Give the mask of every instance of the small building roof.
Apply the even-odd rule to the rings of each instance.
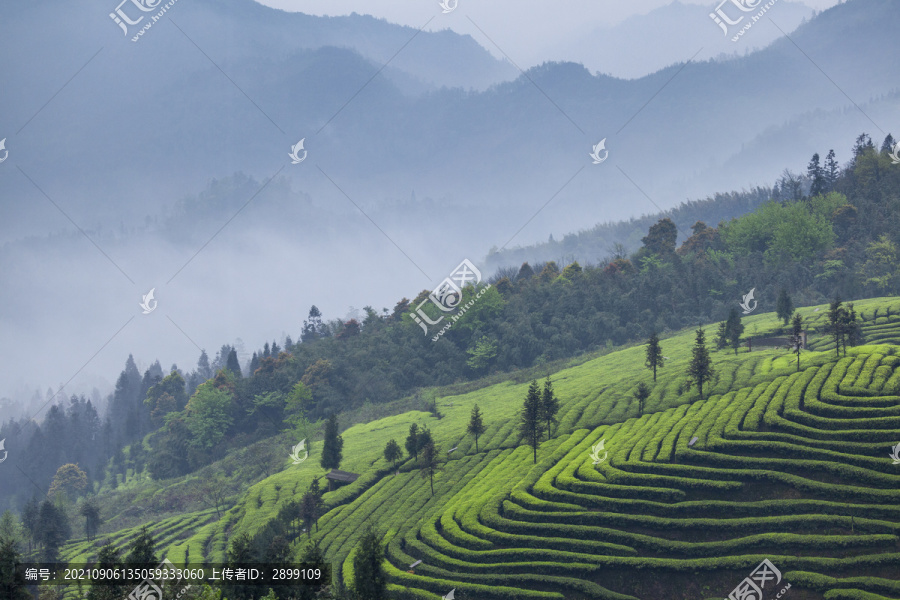
[[[343,482],[352,482],[359,478],[359,474],[352,473],[335,469],[326,474],[326,478],[331,480]]]

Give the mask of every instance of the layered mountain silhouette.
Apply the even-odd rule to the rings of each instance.
[[[900,5],[890,0],[851,0],[825,11],[756,52],[718,61],[715,47],[639,79],[620,79],[579,64],[549,62],[521,73],[487,51],[488,40],[405,27],[358,15],[330,19],[274,10],[248,0],[180,0],[135,43],[109,17],[117,1],[0,3],[0,134],[10,155],[0,167],[0,264],[9,281],[0,300],[17,321],[0,323],[21,344],[16,356],[43,351],[42,338],[81,349],[50,359],[62,369],[50,381],[66,381],[136,312],[141,297],[155,287],[159,308],[114,339],[84,372],[111,372],[133,348],[185,362],[196,360],[197,344],[209,348],[250,331],[276,337],[315,303],[332,318],[370,301],[380,308],[437,285],[463,257],[476,261],[491,249],[527,244],[606,222],[667,209],[689,199],[775,181],[786,165],[802,171],[812,153],[834,148],[843,162],[856,135],[865,130],[878,142],[900,121],[895,87],[900,63],[890,60],[900,22]],[[739,53],[768,38],[759,32],[791,20],[778,4],[734,46]],[[608,160],[594,165],[590,152],[605,137]],[[296,165],[288,155],[302,138],[307,157]],[[718,29],[704,14],[697,15],[718,36]],[[47,374],[26,373],[38,382]]]
[[[301,168],[285,172],[318,202],[338,193],[316,166],[373,206],[411,193],[528,211],[559,193],[559,206],[545,222],[558,230],[672,205],[686,198],[755,183],[771,182],[785,162],[784,152],[755,152],[751,160],[729,161],[760,135],[817,111],[841,111],[830,121],[831,145],[839,147],[849,131],[866,131],[879,139],[896,117],[889,105],[865,110],[870,100],[892,91],[898,78],[896,61],[885,60],[900,18],[900,7],[888,0],[851,1],[831,8],[759,52],[724,61],[704,60],[702,49],[693,62],[678,64],[633,81],[598,75],[575,63],[546,63],[508,82],[511,66],[495,59],[472,38],[447,32],[429,33],[360,16],[331,18],[281,12],[244,0],[179,2],[135,44],[107,16],[114,6],[92,0],[86,9],[56,2],[2,7],[11,33],[2,44],[15,59],[0,66],[6,97],[1,124],[12,161],[55,190],[65,189],[88,220],[105,218],[96,210],[109,196],[120,196],[123,213],[143,216],[185,194],[197,192],[209,179],[243,171],[263,180],[286,165],[286,152],[303,137],[310,157]],[[797,150],[795,161],[805,160],[816,132],[796,131],[786,147]],[[611,159],[595,169],[587,154],[604,137]],[[30,188],[21,177],[5,172],[1,181],[14,195]],[[486,90],[476,91],[492,81],[502,81]]]

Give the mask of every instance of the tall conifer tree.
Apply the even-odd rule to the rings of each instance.
[[[323,468],[328,469],[338,469],[342,460],[343,439],[339,434],[339,428],[336,414],[332,414],[327,421],[325,428],[323,447],[320,463]]]
[[[659,338],[656,332],[654,332],[647,342],[646,355],[646,366],[653,370],[654,383],[657,378],[657,369],[664,367],[664,360]]]
[[[706,346],[704,330],[701,328],[696,331],[695,344],[692,350],[692,358],[688,370],[688,390],[693,385],[697,385],[701,401],[703,398],[703,386],[712,380],[715,374],[713,368],[708,348]]]
[[[533,449],[534,464],[536,463],[537,453],[537,448],[540,443],[543,431],[543,422],[541,418],[541,393],[536,380],[533,380],[530,386],[524,402],[521,414],[520,430],[526,441]]]

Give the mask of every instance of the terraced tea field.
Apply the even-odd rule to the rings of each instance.
[[[891,446],[900,443],[900,359],[893,344],[900,343],[900,302],[887,298],[855,303],[862,316],[865,345],[850,349],[846,357],[836,358],[832,343],[821,332],[827,307],[801,309],[812,328],[811,350],[803,352],[798,372],[794,355],[777,349],[712,353],[717,375],[708,399],[681,390],[693,336],[689,330],[662,341],[667,361],[655,384],[643,363],[643,347],[627,348],[553,374],[554,386],[563,403],[554,437],[541,445],[534,465],[530,448],[519,444],[516,415],[528,384],[501,384],[440,401],[444,419],[414,412],[357,426],[345,431],[344,469],[364,474],[356,483],[324,497],[331,510],[321,519],[316,537],[344,580],[352,578],[352,551],[364,525],[372,521],[384,534],[391,593],[397,598],[438,599],[454,588],[457,600],[568,599],[724,599],[766,559],[780,571],[780,579],[764,581],[765,599],[775,598],[790,583],[784,598],[834,600],[900,598],[900,467],[889,458]],[[263,517],[305,488],[310,477],[322,475],[314,455],[305,466],[292,467],[256,485],[218,524],[196,515],[193,536],[168,543],[170,559],[181,560],[186,546],[212,560],[221,560],[228,536],[260,528]],[[410,422],[429,425],[444,459],[432,497],[428,483],[408,460],[395,475],[379,454],[389,438],[402,442]],[[481,406],[488,429],[476,447],[464,429],[473,403]],[[749,334],[762,335],[778,327],[772,314],[744,318]],[[653,387],[641,417],[632,393],[640,381]],[[589,451],[604,439],[607,457],[595,466]],[[158,523],[161,531],[177,524]]]

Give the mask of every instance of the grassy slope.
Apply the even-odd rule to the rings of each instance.
[[[900,599],[900,588],[888,581],[900,570],[898,468],[892,467],[886,451],[900,440],[898,397],[872,398],[898,381],[900,371],[885,347],[854,348],[847,360],[835,364],[832,344],[815,332],[798,376],[786,351],[713,352],[719,376],[710,399],[698,403],[696,392],[679,393],[694,336],[690,330],[663,340],[666,365],[640,419],[631,392],[641,380],[652,384],[641,346],[624,349],[553,374],[554,386],[562,402],[555,438],[539,447],[539,465],[532,465],[530,448],[518,446],[516,416],[528,384],[503,383],[439,401],[443,420],[417,411],[354,426],[344,432],[344,470],[363,474],[359,481],[324,498],[334,508],[320,520],[319,538],[330,559],[349,577],[350,554],[364,522],[372,519],[386,534],[393,590],[405,596],[436,599],[455,587],[459,598],[654,598],[667,589],[666,597],[724,596],[766,556],[782,568],[795,596],[815,598],[852,598],[860,590]],[[186,513],[152,524],[169,558],[181,562],[189,547],[191,559],[222,560],[228,539],[239,532],[253,533],[324,471],[317,466],[320,443],[308,460],[252,485],[220,520],[209,510]],[[389,438],[402,443],[411,422],[429,426],[446,461],[435,481],[435,496],[409,462],[403,465],[399,476],[389,473],[380,452]],[[866,343],[900,343],[900,300],[876,299],[855,303],[864,321]],[[480,405],[488,428],[480,440],[478,455],[465,429],[471,406]],[[763,335],[779,326],[772,313],[744,317],[748,334]],[[587,457],[590,446],[605,437],[610,459],[595,469]],[[95,554],[97,544],[80,541],[65,548],[68,559]],[[814,331],[824,325],[826,306],[801,309]],[[823,398],[837,380],[849,399]],[[109,537],[124,544],[135,533],[132,527]],[[413,575],[405,572],[410,562],[424,560]],[[701,440],[689,451],[685,443],[694,434]],[[846,556],[857,556],[858,566],[847,569]],[[795,398],[813,391],[801,409]]]

